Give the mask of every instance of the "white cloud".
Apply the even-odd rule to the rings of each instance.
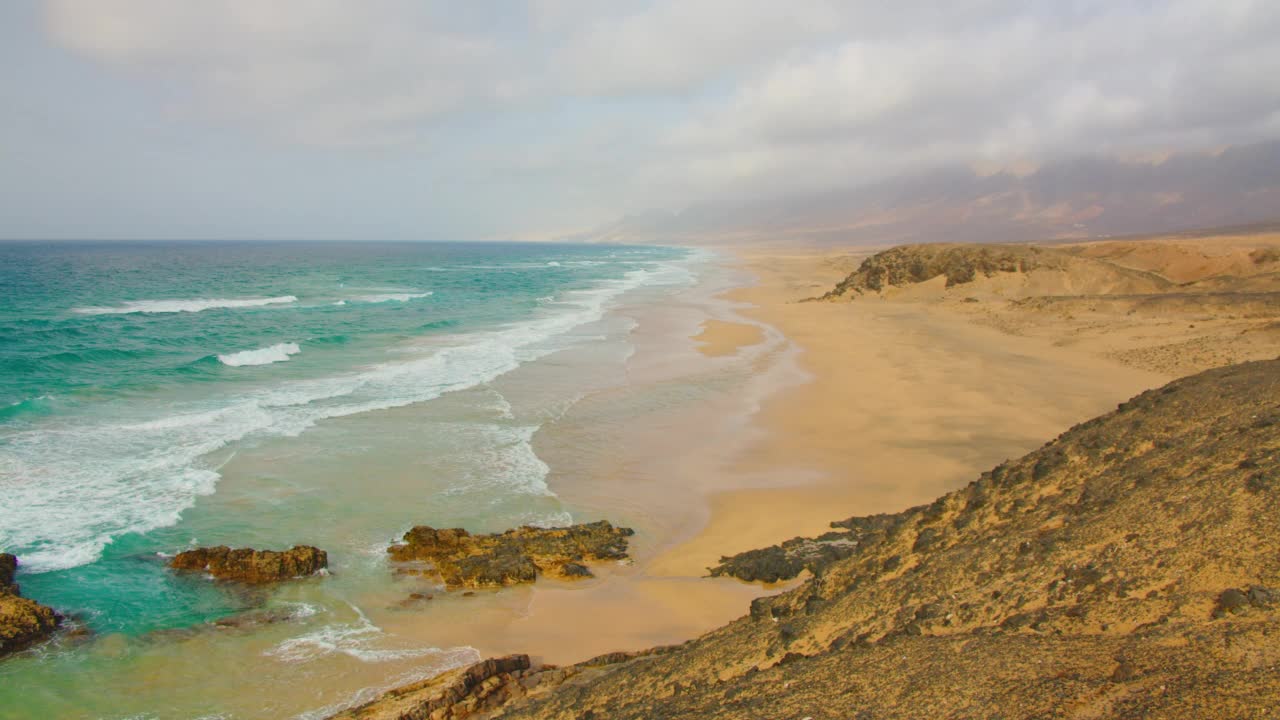
[[[1081,3],[974,0],[942,4],[912,0],[890,3],[831,0],[656,0],[646,3],[549,0],[467,5],[441,0],[203,0],[189,3],[166,0],[47,0],[46,24],[61,45],[150,82],[165,83],[188,109],[302,143],[336,145],[449,140],[448,157],[474,171],[475,164],[553,183],[577,202],[638,206],[692,202],[727,193],[789,192],[942,162],[1021,160],[1085,150],[1132,151],[1249,141],[1276,134],[1280,107],[1280,4],[1270,0],[1192,0]],[[488,121],[496,128],[489,137],[475,129]]]
[[[502,84],[495,82],[498,48],[494,38],[455,31],[439,23],[440,6],[405,0],[372,0],[358,4],[333,0],[274,0],[268,3],[240,0],[204,0],[198,3],[177,3],[164,0],[105,0],[93,3],[53,0],[47,3],[47,22],[54,36],[66,46],[94,58],[190,88],[189,100],[205,111],[265,122],[271,129],[310,143],[349,142],[368,135],[401,134],[406,127],[473,104],[491,101]]]
[[[703,155],[690,165],[691,173],[717,168],[705,181],[724,186],[765,186],[782,176],[819,186],[858,174],[871,176],[933,163],[1033,158],[1080,152],[1147,149],[1253,141],[1274,133],[1273,115],[1280,106],[1280,83],[1274,82],[1280,47],[1270,40],[1280,21],[1280,5],[1257,2],[1224,3],[1193,1],[1139,9],[1122,4],[1103,5],[1091,12],[1063,16],[1051,8],[1035,14],[1012,10],[979,26],[920,26],[886,36],[856,36],[832,48],[782,59],[761,73],[744,79],[727,97],[708,102],[665,133],[664,142],[675,152]]]

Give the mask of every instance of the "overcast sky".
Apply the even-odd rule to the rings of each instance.
[[[1280,138],[1280,1],[1242,0],[953,0],[949,2],[822,0],[517,1],[343,0],[7,0],[0,3],[0,237],[469,239],[550,237],[576,232],[635,211],[833,188],[942,164],[1021,166],[1084,151],[1140,156]]]

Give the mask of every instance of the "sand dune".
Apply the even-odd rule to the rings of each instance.
[[[1134,367],[1173,377],[1231,363],[1274,357],[1279,350],[1277,324],[1280,320],[1280,233],[1230,235],[1174,236],[1045,245],[942,245],[908,246],[868,256],[860,267],[823,297],[829,301],[916,303],[932,306],[1015,336],[1034,337]],[[990,257],[1005,258],[1004,268],[991,269]],[[949,279],[972,272],[973,278],[959,283]],[[922,270],[904,274],[900,268]]]

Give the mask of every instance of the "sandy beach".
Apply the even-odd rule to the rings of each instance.
[[[1027,452],[1074,424],[1106,410],[1134,394],[1167,381],[1168,377],[1059,347],[1044,339],[1019,337],[969,322],[966,317],[940,305],[910,305],[871,300],[860,303],[799,302],[825,292],[849,271],[858,256],[838,251],[798,252],[791,250],[745,250],[734,257],[759,280],[756,285],[733,290],[728,297],[748,305],[743,317],[776,327],[801,349],[800,363],[810,380],[769,398],[753,422],[765,432],[734,461],[732,472],[776,478],[776,487],[720,492],[711,497],[711,520],[694,538],[670,550],[653,563],[662,572],[691,574],[714,563],[720,556],[775,543],[794,536],[824,532],[830,521],[856,515],[898,511],[933,499],[972,480],[998,462]],[[711,347],[731,346],[742,333],[737,327],[713,326],[701,336]]]
[[[604,483],[588,484],[552,475],[553,488],[569,502],[649,529],[633,543],[634,565],[608,569],[601,579],[578,585],[543,581],[529,590],[528,612],[466,641],[487,656],[522,651],[548,662],[570,663],[606,652],[677,643],[713,629],[745,613],[752,597],[784,590],[705,576],[722,556],[825,531],[831,521],[862,514],[901,511],[964,485],[997,463],[1039,447],[1044,441],[1140,392],[1167,381],[1169,377],[1080,351],[1066,350],[1043,338],[1015,336],[982,324],[946,305],[870,301],[855,303],[799,302],[826,292],[868,252],[790,250],[722,251],[720,262],[736,271],[736,286],[720,294],[729,310],[718,317],[697,319],[682,348],[666,348],[680,362],[738,362],[759,376],[754,390],[653,420],[641,415],[623,432],[627,447],[613,448],[613,475]],[[544,445],[538,448],[556,468],[555,448]],[[782,337],[782,344],[764,353],[770,334]]]

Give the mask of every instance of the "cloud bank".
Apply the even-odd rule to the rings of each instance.
[[[511,230],[532,224],[586,225],[603,217],[655,206],[677,207],[720,199],[808,192],[943,165],[1037,163],[1084,152],[1129,155],[1254,142],[1280,136],[1280,3],[1263,0],[1200,0],[1085,2],[988,0],[869,2],[806,0],[657,0],[647,3],[558,0],[464,3],[429,0],[204,0],[193,4],[162,0],[48,0],[41,20],[55,45],[107,68],[118,81],[153,88],[168,113],[239,130],[310,153],[349,153],[361,163],[388,149],[422,153],[422,162],[451,169],[459,184],[508,196],[536,196],[538,209],[511,200]]]

